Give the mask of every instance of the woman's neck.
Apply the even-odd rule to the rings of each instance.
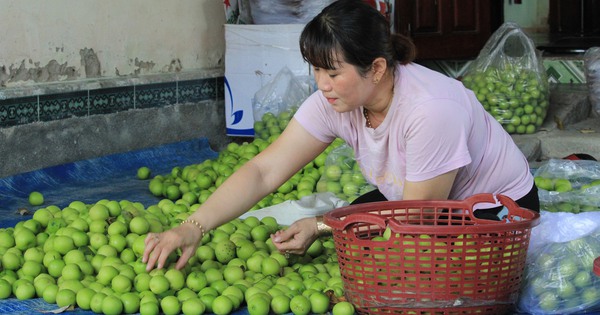
[[[374,98],[376,100],[373,104],[365,106],[364,115],[367,121],[371,128],[376,128],[383,122],[390,107],[393,99],[394,93],[394,86],[395,80],[393,72],[388,72],[380,82],[376,88],[375,93],[378,96]]]

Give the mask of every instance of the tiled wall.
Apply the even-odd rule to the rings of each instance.
[[[0,128],[37,122],[56,120],[72,117],[81,117],[90,115],[114,113],[134,109],[139,109],[214,100],[223,100],[224,79],[222,75],[216,77],[202,78],[188,78],[182,79],[171,76],[171,81],[167,80],[156,83],[151,81],[162,81],[157,78],[133,79],[117,84],[113,81],[88,83],[75,87],[68,84],[59,84],[49,85],[42,88],[32,88],[24,89],[14,88],[0,89]]]
[[[75,87],[63,84],[49,85],[43,88],[14,88],[0,89],[0,128],[18,125],[99,114],[106,114],[129,110],[211,100],[223,100],[224,77],[220,74],[212,77],[183,78],[176,76],[144,79],[138,78],[126,80],[122,82],[100,82],[86,83]],[[550,82],[557,83],[585,83],[584,65],[583,60],[571,59],[545,59],[544,63]],[[450,76],[457,78],[463,75],[471,61],[434,61],[421,64]]]

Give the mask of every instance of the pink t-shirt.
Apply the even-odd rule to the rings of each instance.
[[[366,179],[378,188],[388,200],[402,200],[405,180],[414,181],[427,180],[455,169],[459,170],[448,199],[464,199],[474,194],[483,193],[503,194],[516,200],[525,196],[533,186],[533,179],[527,160],[509,135],[495,119],[485,111],[472,92],[464,87],[461,82],[417,64],[397,65],[393,100],[384,121],[376,129],[368,128],[361,108],[350,112],[338,113],[329,104],[320,91],[315,92],[300,107],[294,117],[306,130],[320,141],[331,142],[337,137],[342,139],[351,147]]]

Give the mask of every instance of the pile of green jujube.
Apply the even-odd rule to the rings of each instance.
[[[287,257],[276,249],[269,235],[281,227],[273,217],[236,219],[222,225],[206,234],[186,266],[180,270],[173,268],[181,253],[178,249],[169,256],[165,268],[147,271],[142,259],[148,232],[160,232],[180,224],[195,209],[184,202],[175,202],[165,199],[147,208],[137,202],[109,200],[105,199],[92,204],[74,201],[62,209],[52,204],[35,210],[32,217],[7,228],[0,229],[0,300],[12,298],[19,300],[39,298],[61,310],[88,310],[105,315],[128,314],[175,314],[198,315],[208,313],[226,315],[244,307],[253,315],[325,313],[332,310],[334,314],[352,315],[355,308],[342,300],[344,292],[333,241],[331,237],[318,238],[302,256],[294,255]]]
[[[207,233],[185,268],[177,271],[173,266],[181,254],[180,250],[171,254],[164,269],[147,271],[142,259],[147,233],[160,232],[177,226],[199,207],[234,171],[263,150],[278,136],[274,115],[266,114],[273,133],[241,144],[232,142],[214,158],[196,164],[173,167],[168,174],[153,175],[152,170],[144,166],[137,169],[137,179],[148,180],[148,190],[157,198],[157,203],[146,207],[140,202],[103,199],[91,204],[73,201],[63,208],[53,205],[44,205],[43,193],[31,192],[29,202],[35,209],[31,218],[25,218],[15,226],[0,229],[0,300],[11,298],[22,300],[40,298],[67,310],[76,308],[106,314],[204,314],[228,315],[244,306],[251,315],[292,313],[300,315],[331,312],[337,315],[354,315],[354,307],[343,299],[343,287],[332,237],[318,238],[302,256],[294,255],[288,258],[278,252],[268,236],[280,228],[274,217],[235,219]],[[258,202],[251,210],[261,209],[287,200],[295,200],[317,192],[317,183],[326,171],[325,162],[330,152],[345,143],[337,138],[327,149],[275,191]],[[282,115],[277,127],[286,125],[290,117]],[[354,181],[367,185],[364,179],[355,176]]]
[[[235,142],[230,143],[224,150],[220,151],[217,158],[209,159],[197,164],[173,167],[169,174],[160,174],[153,177],[149,183],[149,189],[153,195],[172,200],[184,199],[188,204],[202,203],[234,172],[244,164],[262,151],[279,136],[280,125],[285,126],[289,121],[290,116],[280,115],[279,119],[271,113],[266,113],[260,122],[266,122],[265,129],[261,131],[269,133],[256,138],[252,141],[239,144]],[[329,157],[340,146],[348,147],[342,139],[337,138],[319,155],[274,191],[255,204],[251,210],[261,209],[290,200],[297,200],[315,193],[328,191],[336,194],[339,198],[350,202],[361,194],[374,188],[365,180],[351,151],[347,158],[335,160],[326,164]],[[270,133],[264,130],[270,130],[276,133]]]
[[[476,70],[466,74],[462,79],[464,85],[473,91],[488,113],[492,115],[504,128],[509,134],[531,134],[537,131],[542,124],[546,116],[549,104],[549,94],[546,76],[536,71],[509,64],[499,67],[490,67],[484,70]]]

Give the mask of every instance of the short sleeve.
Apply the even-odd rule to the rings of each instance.
[[[336,137],[333,126],[334,126],[331,113],[328,112],[334,110],[328,108],[329,104],[324,104],[320,96],[320,92],[315,92],[304,101],[295,114],[294,117],[310,134],[320,141],[328,143],[333,141]]]

